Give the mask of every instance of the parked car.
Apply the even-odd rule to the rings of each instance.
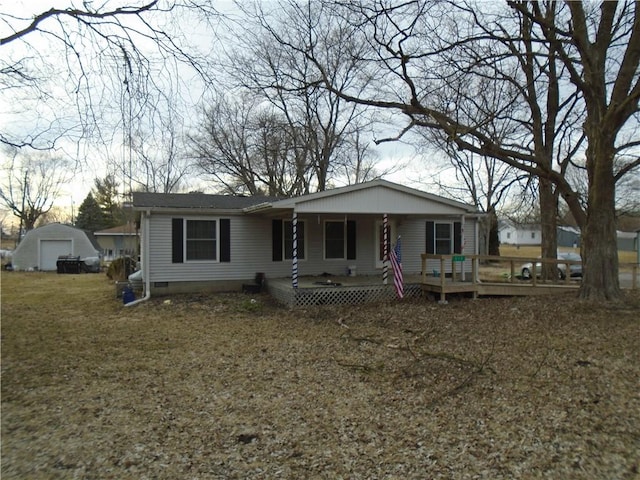
[[[570,264],[569,267],[570,277],[582,277],[582,260],[579,254],[571,252],[558,252],[557,256],[558,260],[563,260],[579,262],[581,263]],[[531,278],[533,267],[531,262],[522,265],[521,270],[521,274],[522,278],[527,279]],[[565,279],[566,277],[567,264],[559,263],[557,264],[558,272],[558,279]],[[536,275],[540,276],[542,269],[542,262],[536,262]]]

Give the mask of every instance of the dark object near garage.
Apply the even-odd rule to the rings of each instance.
[[[59,256],[56,263],[57,269],[57,273],[62,274],[77,274],[82,273],[83,269],[83,262],[81,261],[79,256],[73,256],[67,255],[65,256]]]

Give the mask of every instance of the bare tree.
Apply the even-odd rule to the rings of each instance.
[[[128,93],[148,109],[155,105],[144,100],[150,92],[164,91],[169,83],[178,84],[178,73],[185,65],[202,78],[210,80],[207,69],[208,61],[187,39],[184,26],[209,28],[218,16],[210,2],[155,0],[132,0],[128,3],[96,2],[82,2],[81,7],[51,8],[45,11],[31,13],[8,8],[0,16],[0,95],[11,98],[13,109],[1,112],[9,120],[0,132],[0,143],[17,147],[28,146],[38,149],[75,145],[79,149],[83,141],[92,141],[110,147],[123,117],[118,100],[122,85],[126,85]],[[141,115],[145,112],[141,108],[137,113]]]
[[[224,191],[235,194],[263,194],[286,196],[295,195],[308,191],[312,172],[307,157],[309,153],[300,143],[301,133],[290,125],[282,115],[260,99],[245,92],[245,94],[233,96],[219,94],[203,112],[203,120],[197,132],[190,136],[191,150],[199,169],[223,187]]]
[[[334,15],[351,23],[351,39],[371,47],[368,53],[352,60],[375,79],[368,89],[345,88],[333,81],[329,65],[315,50],[313,43],[276,35],[282,44],[305,55],[316,67],[318,76],[328,89],[348,101],[377,108],[397,110],[405,114],[409,122],[403,133],[417,127],[441,131],[457,148],[502,161],[537,178],[540,184],[541,210],[556,212],[553,188],[562,196],[583,229],[583,254],[587,271],[580,292],[581,297],[615,299],[620,297],[614,222],[614,183],[639,165],[637,158],[615,168],[616,154],[638,144],[635,138],[623,145],[616,144],[617,133],[630,122],[637,122],[638,102],[638,59],[640,55],[638,4],[605,2],[587,15],[582,3],[512,2],[510,10],[498,9],[480,16],[478,6],[449,2],[381,2],[376,4],[328,2]],[[583,149],[585,138],[589,180],[589,198],[587,211],[582,210],[579,198],[564,175],[572,158]],[[505,137],[495,126],[495,119],[511,118],[512,126]],[[485,102],[486,96],[479,94],[487,88],[497,89],[500,94],[488,98],[500,99],[499,103]],[[585,120],[585,131],[573,132],[571,126],[581,119]],[[543,221],[543,230],[551,232],[551,227]],[[542,245],[545,251],[556,250],[550,245]]]
[[[367,144],[372,141],[371,128],[372,122],[365,109],[358,105],[345,102],[341,97],[326,90],[319,83],[312,64],[304,54],[284,47],[274,36],[276,30],[289,38],[303,38],[312,43],[330,67],[331,81],[345,89],[363,74],[351,60],[351,52],[363,48],[351,41],[344,22],[334,22],[325,15],[322,3],[289,2],[268,13],[262,7],[255,10],[245,9],[245,15],[253,21],[247,23],[238,38],[239,47],[231,52],[228,72],[234,79],[236,84],[269,104],[286,123],[289,138],[298,153],[295,160],[298,165],[297,178],[304,181],[301,193],[324,190],[334,182],[362,182],[380,174],[373,169],[374,156]],[[334,45],[341,45],[341,50],[335,50]],[[299,164],[302,159],[307,166]]]
[[[42,153],[30,155],[19,154],[15,149],[8,154],[9,158],[3,166],[4,174],[4,179],[0,187],[0,200],[14,215],[20,219],[20,232],[32,230],[38,221],[52,209],[54,200],[59,194],[62,188],[70,179],[69,162],[61,158]]]
[[[640,91],[640,4],[636,2],[601,2],[599,9],[577,2],[568,2],[570,13],[570,29],[566,29],[561,23],[549,20],[534,3],[529,9],[514,1],[511,6],[541,27],[549,43],[556,49],[572,83],[582,95],[587,112],[583,130],[589,143],[586,150],[586,164],[589,183],[587,216],[584,222],[582,247],[585,254],[585,275],[581,290],[582,298],[619,299],[618,259],[615,217],[615,185],[624,175],[640,166],[640,158],[622,159],[620,153],[640,145],[640,139],[636,137],[620,146],[621,132],[630,121],[638,122]]]
[[[515,190],[522,192],[528,190],[527,181],[529,176],[491,157],[481,156],[466,151],[453,148],[445,148],[448,154],[448,160],[450,167],[453,171],[453,179],[442,180],[438,178],[434,181],[443,195],[457,199],[465,199],[487,215],[480,219],[481,246],[484,254],[493,255],[499,255],[498,221],[498,213],[506,200],[510,199],[510,194]]]

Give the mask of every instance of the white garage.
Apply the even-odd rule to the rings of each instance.
[[[100,253],[100,248],[92,234],[68,225],[53,223],[32,230],[27,233],[13,253],[12,264],[14,270],[32,270],[55,271],[57,267],[56,263],[59,256],[66,255],[76,256],[82,259],[89,257],[98,257]]]

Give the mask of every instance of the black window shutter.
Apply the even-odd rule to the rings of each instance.
[[[274,219],[272,222],[272,261],[282,261],[283,259],[282,247],[283,243],[283,235],[282,220]]]
[[[182,218],[172,218],[172,263],[183,263],[184,239],[184,223]]]
[[[231,260],[230,229],[230,219],[220,219],[220,262],[230,262]]]
[[[356,260],[356,222],[352,220],[347,222],[347,260]]]
[[[426,254],[435,254],[434,222],[432,221],[426,221]]]
[[[454,222],[454,253],[459,254],[463,253],[462,252],[462,235],[461,222]]]

